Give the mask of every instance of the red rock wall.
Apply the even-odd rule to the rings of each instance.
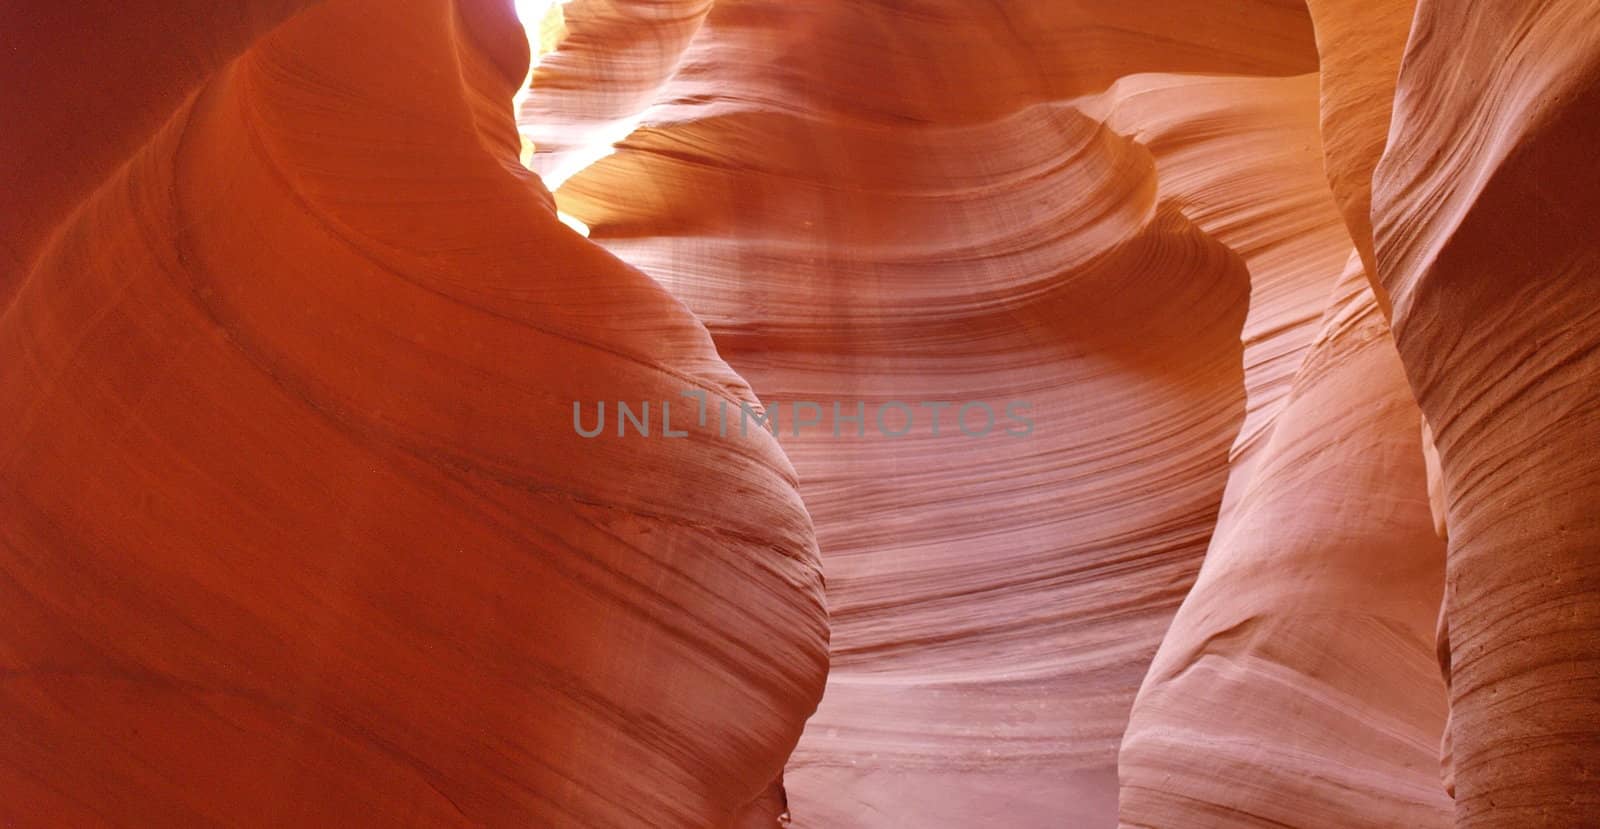
[[[1588,826],[1600,812],[1595,766],[1600,754],[1600,528],[1594,508],[1595,482],[1600,476],[1600,375],[1594,363],[1600,328],[1593,311],[1600,296],[1600,165],[1593,150],[1600,127],[1600,7],[1585,2],[1419,4],[1398,80],[1393,129],[1373,184],[1378,272],[1394,303],[1394,333],[1410,381],[1437,442],[1450,544],[1446,614],[1450,657],[1453,764],[1457,826]]]
[[[4,13],[14,39],[0,63],[0,530],[0,822],[26,826],[243,824],[836,827],[1585,826],[1600,820],[1600,567],[1597,563],[1599,219],[1600,8],[1588,0],[1109,2],[576,0],[561,7],[563,37],[529,74],[529,36],[504,0],[24,3]],[[683,392],[780,413],[778,434],[722,435]],[[1025,406],[1027,434],[963,435],[959,405]],[[905,436],[884,436],[874,416],[892,401],[952,403],[915,411]],[[617,401],[653,404],[652,437],[619,437]],[[604,435],[575,434],[573,402],[611,407]],[[820,422],[795,430],[799,402],[819,403]],[[834,433],[833,402],[867,417]],[[558,221],[556,206],[590,227],[589,241]],[[661,435],[662,400],[686,437]]]
[[[725,823],[779,773],[822,689],[827,633],[814,536],[789,464],[770,436],[731,444],[697,428],[687,440],[580,439],[571,428],[572,400],[663,400],[695,387],[720,400],[752,400],[748,387],[719,360],[703,327],[659,286],[558,223],[544,187],[519,166],[509,99],[526,72],[527,42],[502,4],[339,0],[305,12],[251,44],[192,91],[163,90],[179,106],[55,231],[0,320],[0,597],[7,625],[0,697],[0,814],[8,825],[450,825],[699,826]]]
[[[0,53],[0,109],[7,113],[7,127],[0,131],[0,193],[6,194],[6,209],[0,212],[0,305],[4,305],[49,234],[94,189],[158,130],[188,95],[231,58],[309,2],[305,0],[250,0],[241,3],[209,0],[133,3],[110,0],[20,0],[7,6],[5,23],[11,41]]]
[[[592,228],[592,237],[659,280],[706,320],[721,351],[767,400],[1031,398],[1040,424],[1026,441],[934,437],[930,421],[899,443],[804,433],[782,437],[820,531],[834,630],[829,689],[785,776],[797,823],[817,826],[954,825],[1095,826],[1114,822],[1115,747],[1152,651],[1195,571],[1221,505],[1226,526],[1278,525],[1272,510],[1323,509],[1327,526],[1372,513],[1372,538],[1400,526],[1401,537],[1375,549],[1361,532],[1216,552],[1268,570],[1283,545],[1347,581],[1287,590],[1264,575],[1250,607],[1299,639],[1253,658],[1285,669],[1189,680],[1180,706],[1149,706],[1135,723],[1153,733],[1181,723],[1194,740],[1145,766],[1123,764],[1125,820],[1187,818],[1126,797],[1170,762],[1211,777],[1212,815],[1247,806],[1229,786],[1275,773],[1288,782],[1328,761],[1310,751],[1346,740],[1342,762],[1376,757],[1406,774],[1360,803],[1338,803],[1338,781],[1281,793],[1325,798],[1324,825],[1394,812],[1437,821],[1445,808],[1434,761],[1444,698],[1431,648],[1443,553],[1430,525],[1418,440],[1420,422],[1391,353],[1382,371],[1383,319],[1363,317],[1356,283],[1329,300],[1353,248],[1322,169],[1317,76],[1269,77],[1310,69],[1309,20],[1285,13],[1275,34],[1200,57],[1151,48],[1157,30],[1132,28],[1092,73],[1030,43],[1090,45],[1087,12],[1019,6],[1016,32],[996,10],[930,3],[913,16],[880,9],[717,2],[689,31],[678,20],[658,40],[662,64],[640,60],[637,41],[611,51],[583,33],[612,25],[627,6],[577,3],[564,7],[569,39],[536,69],[522,124],[541,149],[532,166],[558,171],[618,117],[606,85],[583,78],[648,77],[661,88],[648,104],[635,91],[616,151],[563,184],[557,202]],[[1274,426],[1293,389],[1339,373],[1385,378],[1383,420],[1339,424],[1374,452],[1364,469],[1415,460],[1384,494],[1345,492],[1366,479],[1338,452],[1325,462],[1351,482],[1292,508],[1249,495],[1257,464],[1289,464]],[[1238,733],[1249,718],[1281,746],[1273,757],[1222,765],[1210,741]],[[1364,564],[1400,556],[1389,610],[1358,607]],[[1302,664],[1319,647],[1364,653],[1385,636],[1368,661],[1333,672]],[[1182,249],[1215,246],[1236,274],[1207,284]],[[1324,316],[1359,332],[1325,331],[1321,374],[1300,373]],[[1317,453],[1353,438],[1303,430],[1292,451]],[[944,46],[950,29],[995,31],[983,48]],[[1258,701],[1223,723],[1213,709],[1241,692]],[[1300,410],[1366,391],[1352,378]],[[1013,62],[1029,60],[1032,86],[1011,91]],[[1299,58],[1272,63],[1271,46],[1294,42]],[[1307,709],[1331,687],[1348,698]],[[1325,612],[1311,614],[1305,596],[1322,593]],[[1270,729],[1298,717],[1296,735]],[[1302,668],[1315,683],[1282,679]]]
[[[1419,416],[1358,258],[1353,256],[1256,468],[1214,536],[1198,580],[1173,622],[1141,690],[1121,751],[1121,815],[1126,826],[1447,826],[1449,807],[1435,760],[1445,713],[1444,691],[1434,659],[1433,637],[1442,583],[1443,545],[1433,531],[1420,444]]]

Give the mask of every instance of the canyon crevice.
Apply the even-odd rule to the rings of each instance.
[[[1580,827],[1600,822],[1600,118],[1600,7],[1589,0],[1090,2],[919,0],[422,0],[25,2],[6,12],[17,46],[1,51],[0,243],[0,807],[6,825],[506,825],[636,827]]]

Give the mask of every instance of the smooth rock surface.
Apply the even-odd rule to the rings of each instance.
[[[1218,526],[1199,578],[1174,620],[1135,704],[1120,756],[1123,826],[1429,827],[1449,825],[1449,802],[1439,782],[1436,752],[1445,717],[1445,697],[1432,647],[1444,565],[1443,543],[1433,531],[1420,443],[1419,415],[1359,259],[1354,254],[1254,471]]]
[[[702,325],[660,287],[556,221],[549,193],[520,164],[510,98],[526,74],[528,42],[504,3],[338,0],[301,13],[222,64],[192,93],[168,90],[180,106],[57,229],[0,319],[0,594],[6,621],[0,701],[0,816],[7,825],[487,825],[700,827],[727,823],[777,777],[823,687],[827,630],[814,536],[789,463],[771,436],[725,441],[696,426],[685,440],[577,436],[572,401],[661,401],[698,388],[715,400],[754,401],[747,386],[718,358]]]
[[[0,74],[0,795],[0,823],[11,825],[505,825],[638,827],[1570,827],[1600,825],[1600,311],[1600,7],[1591,0],[869,1],[715,0],[21,1],[7,8]]]
[[[1025,4],[1014,10],[1037,30],[968,4],[925,4],[913,14],[882,8],[717,2],[691,26],[674,17],[651,50],[578,35],[611,26],[629,5],[573,3],[563,10],[571,35],[536,69],[522,124],[539,149],[531,166],[564,174],[573,156],[602,159],[566,180],[556,197],[606,247],[652,275],[706,321],[721,351],[769,403],[1030,400],[1036,424],[1027,438],[967,439],[922,411],[906,438],[830,434],[833,420],[781,438],[799,473],[826,563],[834,633],[829,689],[785,777],[798,826],[980,825],[1000,814],[1012,826],[1103,826],[1115,823],[1115,747],[1147,661],[1200,560],[1230,475],[1245,479],[1267,442],[1352,246],[1322,170],[1318,82],[1305,12],[1281,15],[1272,35],[1199,53],[1151,48],[1184,26],[1180,16],[1147,17],[1089,70],[1033,43],[1061,51],[1096,18]],[[623,119],[603,77],[660,78],[653,101],[634,92],[616,148],[581,147]],[[983,63],[947,41],[956,24],[994,34]],[[1443,690],[1425,687],[1420,709],[1437,716]],[[1020,88],[1010,62],[1027,59],[1035,76]],[[1254,16],[1263,28],[1286,8]],[[1439,602],[1422,596],[1430,625]]]
[[[1591,2],[1443,3],[1421,0],[1401,68],[1388,147],[1373,179],[1378,276],[1394,303],[1393,331],[1413,389],[1436,438],[1449,536],[1447,625],[1451,683],[1451,738],[1457,826],[1470,827],[1582,826],[1600,818],[1600,523],[1594,500],[1600,476],[1600,371],[1595,362],[1600,343],[1600,162],[1594,144],[1600,129],[1600,8]]]

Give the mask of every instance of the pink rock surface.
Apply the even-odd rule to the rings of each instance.
[[[939,62],[942,32],[957,19],[981,30],[1001,25],[994,12],[947,4],[909,21],[889,12],[716,3],[687,42],[661,37],[676,66],[615,152],[565,182],[556,197],[603,245],[656,278],[706,321],[722,353],[768,401],[1030,399],[1038,428],[1024,440],[934,436],[928,417],[900,442],[786,433],[824,554],[834,634],[829,689],[785,775],[796,821],[815,826],[980,825],[1001,813],[1012,826],[1109,825],[1115,821],[1115,748],[1148,658],[1197,565],[1230,473],[1244,480],[1269,437],[1352,246],[1321,168],[1317,76],[1249,77],[1271,59],[1214,53],[1188,60],[1149,48],[1136,31],[1098,72],[1047,75],[1028,93],[982,94],[1009,81],[1005,61],[959,74]],[[571,72],[630,76],[637,45],[612,53],[577,35],[612,18],[576,3],[563,10],[572,38],[540,65],[522,119],[552,170],[587,131]],[[1421,709],[1437,719],[1443,694],[1425,641]],[[1027,33],[999,38],[991,55],[1019,54]],[[848,75],[875,79],[854,98],[838,91]],[[1151,73],[1174,69],[1241,73],[1206,77]],[[1280,32],[1304,36],[1306,20],[1289,16]],[[1438,595],[1420,597],[1431,633]],[[595,98],[596,119],[614,115],[603,93]],[[1054,30],[1078,30],[1065,13]],[[1280,60],[1277,73],[1307,68]]]
[[[1122,822],[1126,826],[1446,826],[1450,804],[1439,782],[1436,755],[1446,704],[1432,645],[1444,564],[1443,543],[1433,531],[1420,443],[1419,416],[1359,260],[1353,255],[1252,475],[1229,482],[1243,490],[1218,526],[1198,580],[1174,620],[1136,702],[1120,756]]]
[[[1373,185],[1378,273],[1394,304],[1393,330],[1407,374],[1436,439],[1449,537],[1447,623],[1451,680],[1451,739],[1457,826],[1588,826],[1600,815],[1596,768],[1600,745],[1600,532],[1593,503],[1600,474],[1600,378],[1595,359],[1600,333],[1594,310],[1600,297],[1600,165],[1593,150],[1600,126],[1600,7],[1584,2],[1450,4],[1421,1],[1398,79],[1393,128]]]
[[[1342,211],[1368,276],[1376,276],[1372,232],[1372,175],[1386,145],[1398,71],[1415,6],[1414,0],[1384,0],[1380,2],[1360,2],[1356,0],[1308,0],[1307,5],[1315,23],[1320,64],[1321,96],[1321,129],[1329,183]],[[1386,317],[1391,312],[1386,292],[1374,278],[1376,298]]]
[[[1590,0],[1285,0],[796,2],[785,0],[61,2],[23,0],[0,14],[11,38],[0,60],[0,689],[0,823],[7,825],[500,825],[642,827],[1512,827],[1600,825],[1600,520],[1600,246],[1600,7]],[[624,436],[618,402],[648,404],[650,437]],[[738,427],[741,405],[780,418],[774,434]],[[600,436],[576,433],[602,403],[610,415]]]

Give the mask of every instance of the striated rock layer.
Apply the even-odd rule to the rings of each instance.
[[[1410,12],[1402,5],[1356,11],[1348,3],[1312,2],[1321,59],[1320,120],[1327,175],[1356,249],[1324,306],[1322,330],[1308,352],[1294,352],[1293,391],[1285,404],[1260,406],[1256,429],[1241,435],[1241,448],[1255,437],[1260,456],[1236,451],[1225,506],[1199,579],[1173,623],[1139,694],[1120,753],[1121,818],[1127,826],[1440,826],[1449,822],[1449,803],[1433,760],[1444,723],[1444,693],[1434,661],[1434,636],[1444,550],[1435,536],[1422,454],[1420,415],[1401,374],[1378,299],[1367,285],[1371,254],[1370,173],[1382,150],[1393,77]],[[1326,259],[1298,284],[1328,287]]]
[[[7,5],[5,23],[11,42],[0,53],[0,111],[6,112],[6,127],[0,130],[0,192],[6,200],[0,215],[0,307],[6,303],[50,232],[154,133],[180,104],[217,69],[286,18],[311,3],[307,0],[174,0],[133,4],[119,0],[18,0]]]
[[[301,13],[255,41],[189,92],[183,75],[139,103],[176,106],[92,191],[61,179],[81,200],[52,232],[0,318],[0,597],[7,629],[0,655],[0,816],[7,825],[425,825],[700,826],[725,824],[769,790],[822,691],[827,634],[813,531],[788,462],[769,435],[728,442],[695,425],[684,440],[581,439],[572,431],[572,401],[669,400],[691,388],[723,401],[753,401],[748,388],[717,356],[703,327],[660,287],[557,222],[548,192],[520,166],[509,100],[527,72],[527,43],[508,6],[484,2],[337,0]]]
[[[1321,128],[1327,175],[1369,279],[1374,279],[1376,298],[1386,317],[1391,313],[1387,293],[1375,280],[1372,218],[1372,174],[1385,148],[1395,90],[1395,81],[1414,10],[1414,0],[1385,0],[1376,3],[1357,0],[1308,0],[1307,4],[1315,24],[1320,63],[1321,97]]]
[[[1593,505],[1600,476],[1600,373],[1595,369],[1600,340],[1600,200],[1595,139],[1600,133],[1600,8],[1591,2],[1443,3],[1420,0],[1400,72],[1388,147],[1373,179],[1378,277],[1394,302],[1393,331],[1411,383],[1436,439],[1449,537],[1447,626],[1451,697],[1451,737],[1457,825],[1475,827],[1592,825],[1600,814],[1600,554],[1600,523]]]
[[[797,6],[725,0],[655,21],[613,49],[599,32],[644,15],[642,4],[573,2],[563,10],[570,37],[536,69],[521,123],[539,149],[531,165],[563,179],[588,159],[603,159],[567,180],[556,197],[606,247],[652,275],[706,321],[722,353],[770,402],[1029,400],[1037,423],[1027,438],[964,439],[947,417],[938,436],[926,411],[899,440],[831,434],[832,421],[781,436],[819,530],[834,625],[830,686],[785,775],[796,823],[817,826],[971,825],[1102,826],[1114,823],[1115,753],[1138,682],[1221,512],[1236,541],[1212,555],[1260,572],[1247,603],[1217,579],[1209,600],[1279,635],[1258,653],[1242,647],[1220,655],[1254,661],[1247,671],[1199,671],[1137,712],[1141,741],[1123,754],[1124,820],[1199,826],[1252,808],[1250,784],[1279,806],[1321,798],[1320,825],[1382,825],[1398,811],[1427,825],[1446,811],[1432,756],[1442,727],[1443,691],[1431,652],[1443,557],[1432,529],[1419,445],[1420,423],[1387,339],[1323,168],[1319,79],[1305,10],[1255,6],[1255,40],[1211,40],[1202,52],[1155,48],[1184,29],[1184,4],[1119,28],[1113,46],[1086,34],[1119,12],[1021,4],[1002,12],[963,4]],[[1278,478],[1297,487],[1307,454],[1345,483],[1275,501],[1253,491]],[[1367,394],[1380,414],[1274,429],[1293,398],[1304,421],[1324,406],[1363,406]],[[1139,790],[1167,786],[1174,766],[1196,776],[1195,809],[1139,799]],[[1175,629],[1167,666],[1181,665],[1224,613]],[[1360,607],[1373,561],[1395,574],[1386,607]],[[1234,754],[1226,764],[1213,746],[1225,739],[1265,741],[1273,753]],[[1327,763],[1380,762],[1387,773],[1331,778]],[[1310,507],[1337,536],[1282,525]],[[1258,701],[1227,722],[1216,712],[1241,694]],[[1361,489],[1394,464],[1407,470],[1378,492]],[[989,37],[949,47],[952,30],[990,32]],[[1280,565],[1293,555],[1307,575],[1285,582]],[[1324,648],[1366,660],[1325,667]],[[1065,54],[1102,48],[1091,70]],[[1339,798],[1341,786],[1370,787],[1366,799]]]
[[[559,6],[491,0],[24,3],[5,13],[18,42],[0,52],[0,424],[0,823],[27,826],[122,824],[944,827],[1527,827],[1600,823],[1600,524],[1592,510],[1600,480],[1600,195],[1600,9],[1590,0],[1286,0],[793,2],[789,0],[573,0]],[[778,420],[772,432],[742,427],[741,409]]]
[[[1046,145],[1008,163],[1030,171],[1056,154],[1087,153],[1099,163],[940,198],[923,190],[960,165],[972,140],[1001,146],[999,128],[929,128],[888,135],[813,125],[845,148],[813,168],[808,152],[686,160],[629,147],[571,180],[561,203],[612,249],[656,275],[708,322],[723,354],[782,412],[800,400],[829,408],[818,427],[780,429],[826,552],[834,642],[830,688],[785,776],[791,803],[802,825],[872,825],[873,816],[974,822],[1004,801],[1018,826],[1110,815],[1113,752],[1132,687],[1191,570],[1215,511],[1228,444],[1243,408],[1239,331],[1248,287],[1243,263],[1154,196],[1149,154],[1078,113],[1029,112],[1003,127],[1033,129]],[[918,409],[907,436],[892,439],[833,417],[897,401],[1025,402],[1034,425],[1029,435],[964,436],[952,405],[936,429],[931,410]],[[1038,216],[1036,224],[1006,228],[984,218],[1016,187],[1096,193],[1107,205],[1128,205],[1105,217]],[[637,219],[605,196],[646,175],[677,192],[741,194],[738,214],[703,215],[704,201],[669,197],[662,215]],[[922,231],[964,221],[1010,253],[985,266]],[[808,123],[752,113],[717,126],[748,135],[737,144],[770,148]],[[671,236],[621,236],[632,221],[697,229]],[[1147,458],[1163,481],[1143,498],[1129,498],[1151,470],[1132,458]],[[923,158],[926,168],[863,164],[871,156]],[[850,193],[828,186],[839,164],[852,164]],[[784,237],[766,231],[810,221],[814,230]],[[1104,247],[1076,252],[1066,246],[1090,235]],[[639,142],[669,141],[672,128],[660,126]],[[1169,434],[1156,448],[1140,449],[1151,434]],[[767,163],[800,163],[781,175]],[[1069,225],[1052,240],[1050,223]],[[1028,246],[1043,235],[1047,252]]]
[[[1126,826],[1447,826],[1449,809],[1434,760],[1444,718],[1444,695],[1432,647],[1445,558],[1429,510],[1417,410],[1358,258],[1353,256],[1285,407],[1278,415],[1261,461],[1218,527],[1199,578],[1174,620],[1140,693],[1121,751],[1121,815]]]

